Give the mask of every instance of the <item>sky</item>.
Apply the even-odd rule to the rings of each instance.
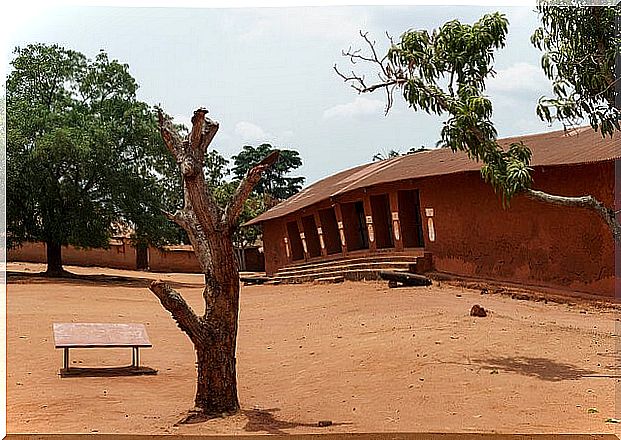
[[[159,104],[179,122],[187,124],[195,108],[207,107],[210,117],[220,123],[220,130],[211,146],[229,159],[245,145],[256,145],[266,142],[278,147],[296,149],[305,163],[295,174],[307,177],[308,184],[341,170],[369,162],[375,154],[393,149],[404,152],[413,147],[433,147],[438,140],[443,118],[412,111],[398,95],[390,114],[384,115],[385,97],[381,92],[359,95],[336,75],[332,67],[336,64],[344,70],[352,68],[341,50],[364,46],[358,31],[367,31],[382,51],[388,48],[387,32],[396,38],[409,29],[432,29],[453,18],[470,24],[486,13],[498,10],[506,14],[510,24],[506,47],[498,51],[495,64],[496,77],[489,81],[487,90],[494,104],[494,121],[501,137],[558,129],[540,121],[535,114],[537,99],[552,89],[540,68],[540,53],[530,43],[530,36],[539,23],[533,6],[446,5],[442,6],[342,6],[235,8],[81,6],[57,4],[53,6],[27,9],[4,32],[1,71],[7,71],[14,47],[36,42],[54,43],[79,51],[91,59],[102,49],[111,57],[130,66],[130,72],[140,85],[138,98],[152,105]]]

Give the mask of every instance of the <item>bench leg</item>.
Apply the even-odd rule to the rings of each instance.
[[[64,370],[68,370],[69,368],[69,348],[65,347],[67,348],[64,348],[63,359],[63,366]]]
[[[132,347],[132,367],[139,367],[139,347]]]

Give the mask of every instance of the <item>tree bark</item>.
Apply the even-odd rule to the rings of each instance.
[[[47,264],[47,268],[45,274],[48,276],[57,277],[65,275],[67,272],[63,269],[62,260],[62,246],[58,243],[51,241],[46,241]]]
[[[616,243],[621,244],[621,225],[616,217],[615,211],[607,207],[601,202],[591,195],[573,197],[553,195],[541,191],[530,189],[525,189],[525,195],[534,200],[561,206],[583,208],[591,210],[597,214],[607,225]]]
[[[186,230],[205,277],[205,287],[203,294],[205,305],[204,314],[199,317],[185,301],[181,295],[161,280],[151,283],[150,289],[193,343],[196,353],[198,370],[195,407],[184,421],[188,422],[196,418],[220,416],[236,413],[240,408],[237,394],[236,371],[236,344],[238,321],[240,284],[238,267],[232,240],[232,233],[244,203],[263,172],[277,160],[278,153],[269,156],[250,170],[226,208],[222,209],[216,205],[205,182],[203,167],[206,150],[218,130],[218,124],[207,117],[207,110],[201,108],[195,111],[192,121],[193,129],[186,140],[181,139],[170,122],[160,112],[159,117],[160,131],[167,147],[176,160],[182,176],[184,189],[184,207],[175,213],[163,213]]]
[[[140,239],[136,244],[136,270],[149,270],[148,253],[148,244]]]

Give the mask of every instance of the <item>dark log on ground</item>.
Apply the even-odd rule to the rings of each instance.
[[[389,281],[389,287],[399,287],[399,285],[406,286],[428,286],[432,285],[432,280],[422,275],[414,274],[408,272],[386,271],[380,271],[380,278]]]
[[[242,276],[241,275],[240,280],[245,285],[264,284],[268,281],[272,280],[272,278],[264,276]]]

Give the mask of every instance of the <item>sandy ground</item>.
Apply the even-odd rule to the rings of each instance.
[[[192,404],[195,384],[195,359],[191,345],[153,295],[144,287],[148,277],[172,279],[195,309],[202,310],[200,275],[163,275],[94,268],[68,268],[77,273],[107,275],[84,281],[67,280],[53,281],[29,276],[9,278],[7,290],[7,431],[11,433],[36,432],[54,433],[239,434],[415,431],[529,433],[554,432],[614,432],[619,425],[605,422],[609,418],[621,418],[614,406],[621,376],[616,359],[620,330],[617,311],[586,304],[571,305],[525,301],[445,285],[422,288],[387,289],[385,283],[365,282],[331,285],[251,286],[242,289],[238,351],[238,380],[242,412],[237,416],[190,425],[174,426]],[[142,364],[160,370],[157,376],[59,378],[63,352],[53,349],[52,322],[134,322],[146,324],[154,348],[141,350]],[[72,351],[74,366],[121,366],[130,362],[130,350],[78,349]],[[470,318],[468,311],[475,302],[492,311],[487,318]],[[42,266],[11,263],[7,271],[41,271]],[[318,420],[333,420],[333,427],[317,427]]]

